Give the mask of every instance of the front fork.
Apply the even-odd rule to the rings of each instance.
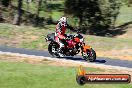
[[[85,43],[83,43],[81,47],[81,51],[83,52],[81,52],[83,57],[89,56],[90,54],[91,53],[87,54],[89,53],[87,52],[91,50],[91,46],[85,45]]]

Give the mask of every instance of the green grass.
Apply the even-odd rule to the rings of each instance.
[[[103,50],[103,51],[107,50],[105,51],[112,50],[120,50],[126,48],[130,48],[128,49],[132,48],[131,44],[132,46],[132,39],[130,38],[114,38],[104,37],[90,36],[89,35],[85,37],[85,42],[88,42],[86,43],[92,46],[96,49],[99,50]]]
[[[116,21],[116,25],[118,25],[118,26],[128,22],[132,21],[132,7],[129,7],[125,5],[120,8],[120,12],[118,16]]]
[[[52,11],[52,16],[53,20],[57,21],[56,20],[58,21],[64,14],[63,12],[62,12],[54,11],[53,13]]]
[[[88,88],[132,88],[132,84],[88,84],[83,86],[79,86],[76,82],[75,78],[76,76],[76,68],[74,67],[69,67],[55,66],[51,66],[44,63],[42,64],[31,64],[23,62],[0,62],[0,88],[81,88],[79,87]],[[87,71],[91,72],[102,71],[102,70],[94,68],[87,68]]]
[[[13,25],[7,24],[0,24],[0,39],[6,40],[4,41],[6,42],[2,41],[0,42],[3,44],[9,46],[19,47],[23,48],[38,49],[42,49],[47,47],[47,44],[44,39],[47,34],[51,33],[51,31],[49,29],[53,28],[52,27],[51,25],[48,27],[44,29],[36,28],[25,26],[21,27]],[[13,41],[17,41],[17,45],[16,43],[14,46]],[[33,39],[31,38],[35,37],[37,38]]]

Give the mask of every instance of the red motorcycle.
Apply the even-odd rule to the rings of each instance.
[[[73,56],[79,54],[80,51],[81,53],[83,58],[87,61],[94,62],[96,59],[96,53],[92,48],[91,46],[87,45],[85,45],[83,36],[78,32],[77,34],[73,35],[66,35],[66,39],[64,40],[62,40],[62,41],[65,46],[63,49],[62,47],[61,54],[63,54],[63,56]],[[48,34],[46,38],[45,37],[46,41],[49,41],[50,43],[48,47],[48,50],[50,54],[54,57],[60,58],[59,57],[61,56],[58,54],[59,52],[58,53],[59,49],[59,45],[55,40],[55,33],[51,33],[53,34]]]

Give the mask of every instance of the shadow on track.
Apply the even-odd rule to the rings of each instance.
[[[63,58],[76,61],[86,62],[86,60],[85,60],[78,56],[79,57],[63,57]],[[96,58],[98,59],[94,61],[96,62],[90,62],[93,63],[106,63],[106,60],[103,60],[99,58],[100,59]]]

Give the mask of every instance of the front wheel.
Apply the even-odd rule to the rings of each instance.
[[[96,60],[96,52],[91,48],[92,49],[88,49],[86,53],[83,52],[83,57],[86,61],[93,62]]]

